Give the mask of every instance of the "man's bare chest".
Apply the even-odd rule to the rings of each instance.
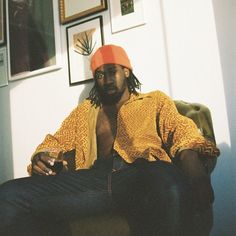
[[[97,120],[96,131],[97,136],[108,134],[114,136],[116,135],[117,123],[117,111],[112,110],[110,111],[105,111],[101,109],[98,114]]]
[[[106,156],[110,155],[111,151],[112,151],[115,138],[117,130],[117,112],[112,110],[106,111],[105,109],[105,111],[101,109],[99,112],[97,120],[96,130],[97,142],[97,147],[99,156]]]

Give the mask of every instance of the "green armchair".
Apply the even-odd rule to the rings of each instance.
[[[104,214],[97,216],[92,216],[76,220],[77,221],[70,222],[71,231],[73,236],[129,236],[130,232],[128,224],[125,218],[120,215],[110,214]],[[182,101],[175,101],[175,104],[180,114],[181,114],[190,118],[195,122],[199,129],[202,133],[204,137],[210,140],[215,143],[215,139],[211,116],[210,111],[207,107],[201,104],[195,103],[189,103]],[[213,219],[212,208],[209,208],[194,217],[193,233],[192,236],[205,236],[209,235],[213,223]],[[65,154],[65,158],[68,162],[69,169],[75,169],[74,150]],[[205,165],[207,169],[209,175],[213,170],[216,164],[216,160],[210,159],[205,159]]]

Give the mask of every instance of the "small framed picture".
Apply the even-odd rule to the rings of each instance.
[[[116,33],[125,30],[145,24],[144,15],[143,4],[143,0],[110,0],[110,9],[111,23],[112,33]]]
[[[90,61],[91,57],[94,52],[98,48],[104,44],[103,29],[103,22],[102,15],[94,18],[83,21],[67,27],[66,29],[67,39],[68,64],[69,68],[69,81],[70,85],[76,85],[87,82],[91,81],[93,77],[92,72],[90,68]]]
[[[9,78],[11,81],[30,77],[58,69],[60,69],[61,65],[60,31],[59,27],[58,0],[19,0],[8,0],[6,5],[7,21],[8,56]]]
[[[60,20],[61,24],[64,24],[72,21],[77,20],[90,15],[103,11],[107,9],[107,0],[59,0],[60,8]]]
[[[4,44],[5,42],[5,0],[0,0],[0,45]]]
[[[4,48],[0,48],[0,87],[2,87],[8,85],[8,80],[7,59],[6,47],[2,47]]]

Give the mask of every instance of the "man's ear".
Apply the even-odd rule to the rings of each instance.
[[[128,68],[124,68],[125,77],[128,78],[129,78],[130,74],[130,70]]]

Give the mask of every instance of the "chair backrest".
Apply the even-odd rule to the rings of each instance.
[[[201,132],[204,137],[215,143],[215,137],[214,132],[211,115],[209,108],[202,104],[196,103],[189,103],[184,101],[178,100],[174,100],[175,104],[179,113],[193,120]]]

